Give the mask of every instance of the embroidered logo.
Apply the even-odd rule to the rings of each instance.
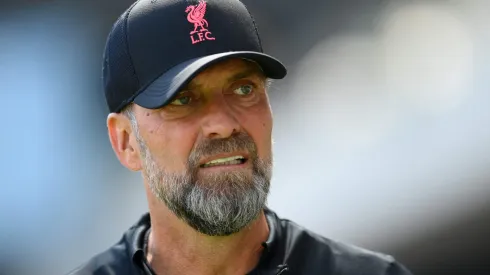
[[[187,19],[190,23],[194,25],[194,29],[190,33],[190,38],[193,44],[199,43],[203,41],[210,40],[215,40],[215,37],[212,37],[212,33],[207,29],[209,25],[207,21],[204,17],[206,12],[206,2],[200,0],[197,5],[189,5],[184,12],[188,13]]]

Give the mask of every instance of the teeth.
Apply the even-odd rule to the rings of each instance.
[[[243,156],[231,156],[233,157],[222,158],[216,159],[208,162],[203,165],[203,167],[208,167],[220,165],[233,165],[240,164],[243,162],[241,161],[245,159]]]
[[[242,156],[231,156],[233,157],[222,158],[216,159],[206,163],[207,164],[223,163],[226,162],[236,160],[242,160],[245,158]]]

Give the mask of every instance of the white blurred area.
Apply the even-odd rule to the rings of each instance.
[[[388,1],[378,9],[357,12],[357,20],[348,27],[339,24],[337,32],[328,32],[321,16],[311,16],[290,29],[275,34],[270,49],[281,49],[290,69],[288,78],[275,84],[271,92],[275,119],[274,140],[275,171],[269,206],[281,215],[325,236],[367,247],[382,248],[387,252],[472,213],[490,207],[490,96],[490,1],[461,1],[432,2],[426,1]],[[1,93],[5,103],[1,141],[4,146],[0,164],[3,183],[0,187],[0,274],[63,274],[119,240],[122,234],[147,208],[140,175],[126,171],[112,154],[105,127],[106,112],[99,83],[102,48],[109,25],[130,1],[113,8],[111,17],[103,13],[110,9],[99,2],[82,7],[81,2],[48,1],[41,5],[6,14],[0,11],[0,73]],[[322,38],[304,52],[296,52],[296,47],[304,37]],[[260,21],[266,31],[272,29],[265,20]],[[368,14],[376,11],[374,24]],[[291,42],[272,44],[281,39]]]
[[[275,176],[270,205],[279,212],[308,227],[327,236],[369,246],[391,246],[398,242],[408,242],[416,237],[485,205],[490,200],[490,185],[488,181],[490,161],[490,93],[487,78],[480,75],[490,73],[488,61],[489,31],[480,29],[489,25],[490,17],[480,18],[477,11],[485,10],[481,3],[463,1],[445,5],[425,4],[420,1],[412,4],[386,6],[373,33],[343,33],[317,43],[296,66],[288,83],[293,93],[287,103],[276,106],[275,154],[276,158]]]

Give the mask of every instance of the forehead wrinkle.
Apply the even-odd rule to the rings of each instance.
[[[262,73],[256,69],[254,68],[248,68],[247,70],[240,72],[239,72],[234,75],[230,76],[227,80],[228,84],[229,83],[245,78],[252,76],[258,76],[262,77]]]
[[[219,63],[207,69],[202,72],[195,77],[185,86],[183,90],[197,90],[202,89],[206,86],[210,86],[209,85],[211,81],[207,79],[213,79],[215,74],[220,74],[223,72],[228,72],[232,70],[237,67],[234,63]],[[261,69],[257,64],[245,60],[241,60],[244,68],[242,68],[237,72],[230,76],[225,79],[225,84],[231,83],[240,79],[252,76],[258,76],[265,79],[264,74]],[[205,79],[201,83],[197,81],[201,79]]]

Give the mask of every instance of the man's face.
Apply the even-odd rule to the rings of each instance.
[[[138,124],[133,126],[136,139],[139,145],[144,175],[153,194],[165,203],[169,209],[195,229],[207,235],[222,236],[238,232],[256,218],[265,205],[269,189],[272,163],[271,147],[272,117],[265,86],[266,80],[258,66],[251,62],[240,59],[232,59],[217,64],[207,69],[195,77],[169,105],[157,110],[149,110],[135,105],[134,111]]]

